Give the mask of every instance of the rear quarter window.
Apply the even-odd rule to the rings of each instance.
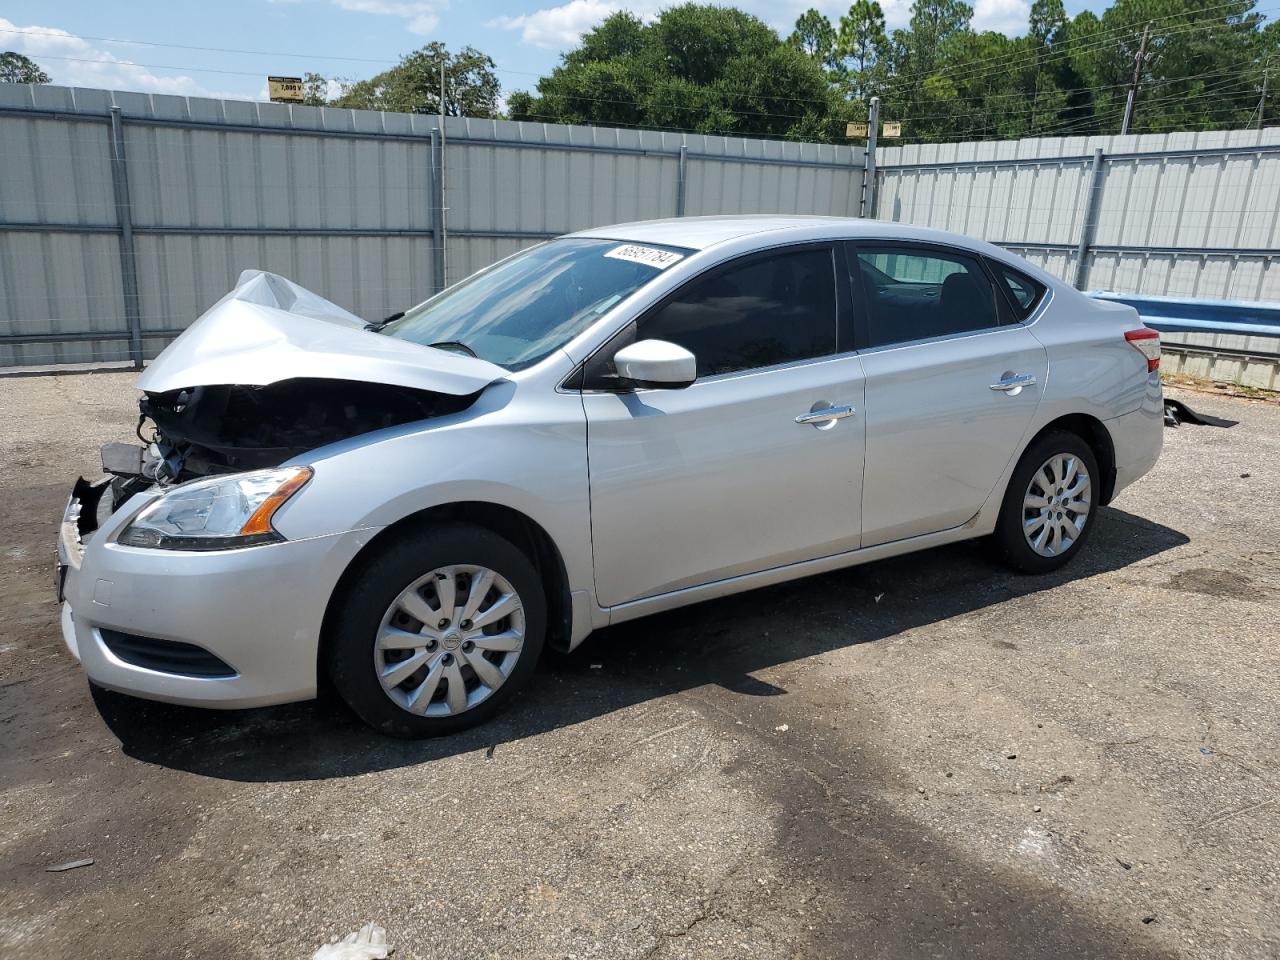
[[[1023,273],[998,261],[988,260],[989,265],[999,281],[999,285],[1004,291],[1015,316],[1020,320],[1026,319],[1036,309],[1047,290],[1046,286]]]

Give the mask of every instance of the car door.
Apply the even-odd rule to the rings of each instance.
[[[858,356],[851,352],[847,275],[835,244],[783,248],[735,260],[692,279],[641,317],[589,364],[582,394],[588,429],[592,537],[598,602],[610,606],[687,587],[857,548],[859,542],[862,462],[862,373]],[[619,389],[610,386],[608,356],[627,343],[650,338],[685,346],[697,357],[699,376],[685,389]]]
[[[1011,458],[1016,455],[1042,395],[1047,375],[1047,351],[1018,319],[980,257],[959,249],[939,245],[861,241],[849,244],[846,252],[856,304],[855,327],[865,375],[866,459],[863,496],[864,547],[957,527],[972,518],[989,496]]]

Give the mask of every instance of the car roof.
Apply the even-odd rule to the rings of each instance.
[[[726,215],[673,218],[630,222],[593,228],[577,232],[572,236],[622,240],[637,243],[650,243],[702,250],[735,239],[778,232],[800,234],[816,239],[851,238],[909,239],[945,243],[977,249],[983,242],[956,234],[907,224],[857,218],[802,215]]]
[[[701,250],[729,240],[751,235],[791,228],[811,227],[826,223],[837,224],[858,222],[843,218],[807,216],[767,215],[727,215],[723,216],[701,216],[637,221],[599,227],[579,232],[576,236],[608,238],[640,243],[654,243]]]
[[[587,229],[569,236],[679,247],[701,251],[734,241],[748,241],[752,237],[760,237],[761,247],[797,242],[843,239],[898,240],[943,244],[1011,263],[1055,288],[1063,286],[1058,279],[1010,252],[988,242],[951,232],[909,224],[870,219],[811,215],[762,215],[756,214],[683,217],[630,222]]]

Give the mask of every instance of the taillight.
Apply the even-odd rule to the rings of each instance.
[[[1148,373],[1159,369],[1161,350],[1159,332],[1150,328],[1144,327],[1139,329],[1126,331],[1124,336],[1127,342],[1146,357]]]

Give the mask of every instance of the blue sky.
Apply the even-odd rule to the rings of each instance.
[[[614,10],[627,9],[647,17],[674,0],[291,0],[221,0],[216,3],[168,0],[23,2],[0,0],[0,50],[17,50],[40,62],[56,83],[166,93],[263,99],[267,74],[298,75],[311,71],[330,77],[367,77],[394,63],[401,54],[436,39],[455,49],[469,43],[493,57],[505,92],[528,88],[557,62],[561,52],[575,45],[577,36]],[[835,18],[848,6],[848,0],[739,0],[735,5],[752,12],[785,33],[803,9],[814,5]],[[976,27],[1016,34],[1024,32],[1029,0],[973,0]],[[881,0],[891,27],[905,24],[911,0]],[[1066,0],[1068,12],[1106,7],[1104,0]]]

